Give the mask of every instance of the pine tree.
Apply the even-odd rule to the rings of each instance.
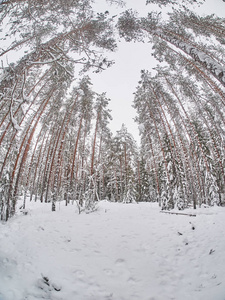
[[[146,202],[151,201],[150,190],[150,177],[147,171],[146,166],[146,162],[143,157],[142,157],[140,161],[138,161],[137,175],[135,176],[138,178],[136,190],[137,190],[137,201],[140,202]]]
[[[98,49],[113,51],[117,47],[113,35],[113,19],[109,18],[108,13],[94,13],[90,0],[80,1],[67,1],[63,3],[59,1],[21,1],[2,1],[0,10],[0,19],[5,27],[4,31],[6,35],[11,37],[1,50],[0,54],[3,58],[11,52],[20,49],[24,50],[24,56],[15,63],[10,64],[2,71],[0,83],[1,116],[0,122],[1,130],[0,143],[2,148],[1,155],[2,160],[0,177],[4,176],[10,158],[12,163],[7,199],[5,200],[3,218],[7,219],[15,213],[15,208],[19,190],[23,184],[25,188],[25,199],[29,183],[25,180],[29,167],[29,159],[36,160],[40,165],[36,166],[35,179],[34,177],[32,190],[36,190],[35,199],[40,194],[41,201],[48,201],[48,197],[51,191],[53,198],[53,205],[62,194],[65,186],[64,179],[69,177],[64,176],[64,150],[68,148],[67,132],[71,129],[72,111],[68,111],[70,106],[64,99],[74,77],[74,66],[83,66],[82,73],[92,68],[98,73],[112,64]],[[90,126],[87,116],[80,110],[75,105],[73,109],[76,114],[79,110],[79,121],[78,130],[75,134],[77,140],[73,162],[72,183],[74,174],[76,179],[81,174],[81,181],[85,182],[83,171],[84,167],[84,153],[86,149],[85,142]],[[44,160],[30,155],[34,139],[39,129],[50,125],[57,127],[54,132],[46,132],[50,145],[44,148]],[[76,158],[77,149],[83,138],[83,153],[80,161]],[[116,1],[112,0],[111,3],[122,4],[122,0]],[[78,165],[81,166],[82,171],[78,172]],[[66,157],[67,171],[69,162]],[[35,148],[40,147],[37,142]],[[50,116],[45,120],[46,115]],[[84,185],[80,184],[84,190]]]

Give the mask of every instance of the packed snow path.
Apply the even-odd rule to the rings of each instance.
[[[225,209],[216,207],[198,209],[196,218],[182,215],[163,214],[155,204],[148,203],[132,204],[119,204],[102,201],[99,205],[99,209],[95,213],[78,215],[75,206],[66,207],[61,204],[56,212],[52,213],[49,205],[30,202],[27,215],[19,214],[4,224],[0,224],[0,300],[33,300],[40,299],[63,300],[167,300],[171,299],[182,300],[225,300]]]

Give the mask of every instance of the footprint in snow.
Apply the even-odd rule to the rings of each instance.
[[[137,280],[133,277],[129,277],[127,281],[129,282],[127,283],[131,283],[129,284],[133,285],[137,283]]]
[[[108,276],[112,276],[114,274],[113,270],[109,269],[105,269],[103,270],[106,275]]]
[[[79,278],[83,278],[85,276],[85,272],[82,270],[77,270],[74,272],[77,277]]]
[[[100,254],[102,253],[98,250],[94,250],[94,253],[96,254]]]
[[[74,250],[78,252],[82,251],[82,249],[78,248],[74,248]]]
[[[123,265],[125,262],[125,260],[121,258],[120,258],[116,260],[115,263],[117,265]]]

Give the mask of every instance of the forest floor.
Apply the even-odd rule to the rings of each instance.
[[[102,200],[98,205],[98,210],[89,214],[82,213],[78,215],[75,204],[65,207],[62,203],[58,204],[56,213],[51,212],[49,204],[28,203],[27,215],[19,213],[6,223],[0,223],[0,300],[33,300],[40,299],[63,300],[203,300],[225,300],[225,208],[214,207],[197,209],[195,217],[180,215],[160,213],[160,209],[155,203],[124,204],[112,203]]]

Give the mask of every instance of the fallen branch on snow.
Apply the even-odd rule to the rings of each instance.
[[[163,210],[159,212],[164,213],[172,214],[181,215],[185,215],[193,217],[196,217],[196,214],[181,213],[177,212],[163,211]]]

